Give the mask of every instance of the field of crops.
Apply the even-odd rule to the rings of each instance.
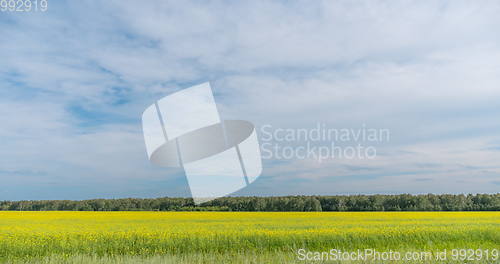
[[[302,249],[313,252],[334,249],[349,251],[360,249],[392,250],[401,252],[414,251],[432,251],[457,248],[478,249],[500,249],[500,212],[369,212],[363,213],[347,212],[299,213],[231,212],[0,212],[0,260],[4,262],[65,263],[142,263],[286,263],[290,262],[307,263],[298,259],[298,250]],[[483,263],[500,263],[492,260]]]

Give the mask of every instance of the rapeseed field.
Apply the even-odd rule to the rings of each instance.
[[[0,260],[4,262],[79,263],[91,262],[114,263],[140,263],[156,263],[245,263],[311,263],[298,261],[298,249],[319,252],[328,251],[332,249],[351,251],[362,249],[392,250],[401,252],[410,251],[434,251],[446,249],[500,249],[500,212],[62,212],[48,211],[44,212],[0,212]],[[499,263],[492,260],[484,263]]]

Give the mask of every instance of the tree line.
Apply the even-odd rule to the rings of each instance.
[[[0,201],[0,210],[35,211],[49,211],[53,210],[64,211],[500,211],[500,193],[495,194],[461,194],[457,195],[449,194],[433,195],[435,194],[417,195],[404,194],[396,195],[362,195],[340,196],[292,196],[270,197],[225,197],[210,201],[196,206],[191,198],[162,198],[142,199],[136,198],[114,199],[97,199],[76,201],[72,200],[10,201]]]

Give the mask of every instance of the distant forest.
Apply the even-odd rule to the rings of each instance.
[[[340,196],[294,196],[272,197],[224,197],[196,206],[191,198],[165,198],[143,199],[134,198],[118,199],[99,199],[75,201],[71,200],[14,201],[0,201],[0,210],[33,211],[48,211],[52,210],[69,211],[500,211],[500,193],[495,194],[455,195],[448,194],[436,195],[431,194],[423,195],[411,195],[407,194],[395,195],[362,195]]]

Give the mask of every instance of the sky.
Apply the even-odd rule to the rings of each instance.
[[[377,155],[372,159],[334,158],[320,161],[311,158],[263,159],[263,174],[252,184],[233,195],[294,195],[430,193],[497,193],[500,189],[500,63],[500,3],[496,1],[163,1],[69,1],[49,0],[48,12],[0,12],[0,200],[71,199],[139,197],[190,196],[184,171],[177,168],[159,168],[150,163],[147,156],[141,126],[141,116],[144,110],[158,99],[193,85],[210,82],[221,118],[247,120],[254,124],[261,139],[264,126],[280,129],[313,129],[319,124],[336,129],[358,129],[362,127],[390,130],[390,140],[375,144]],[[295,147],[305,142],[285,142],[280,144]],[[313,144],[329,146],[331,142],[320,141]]]

